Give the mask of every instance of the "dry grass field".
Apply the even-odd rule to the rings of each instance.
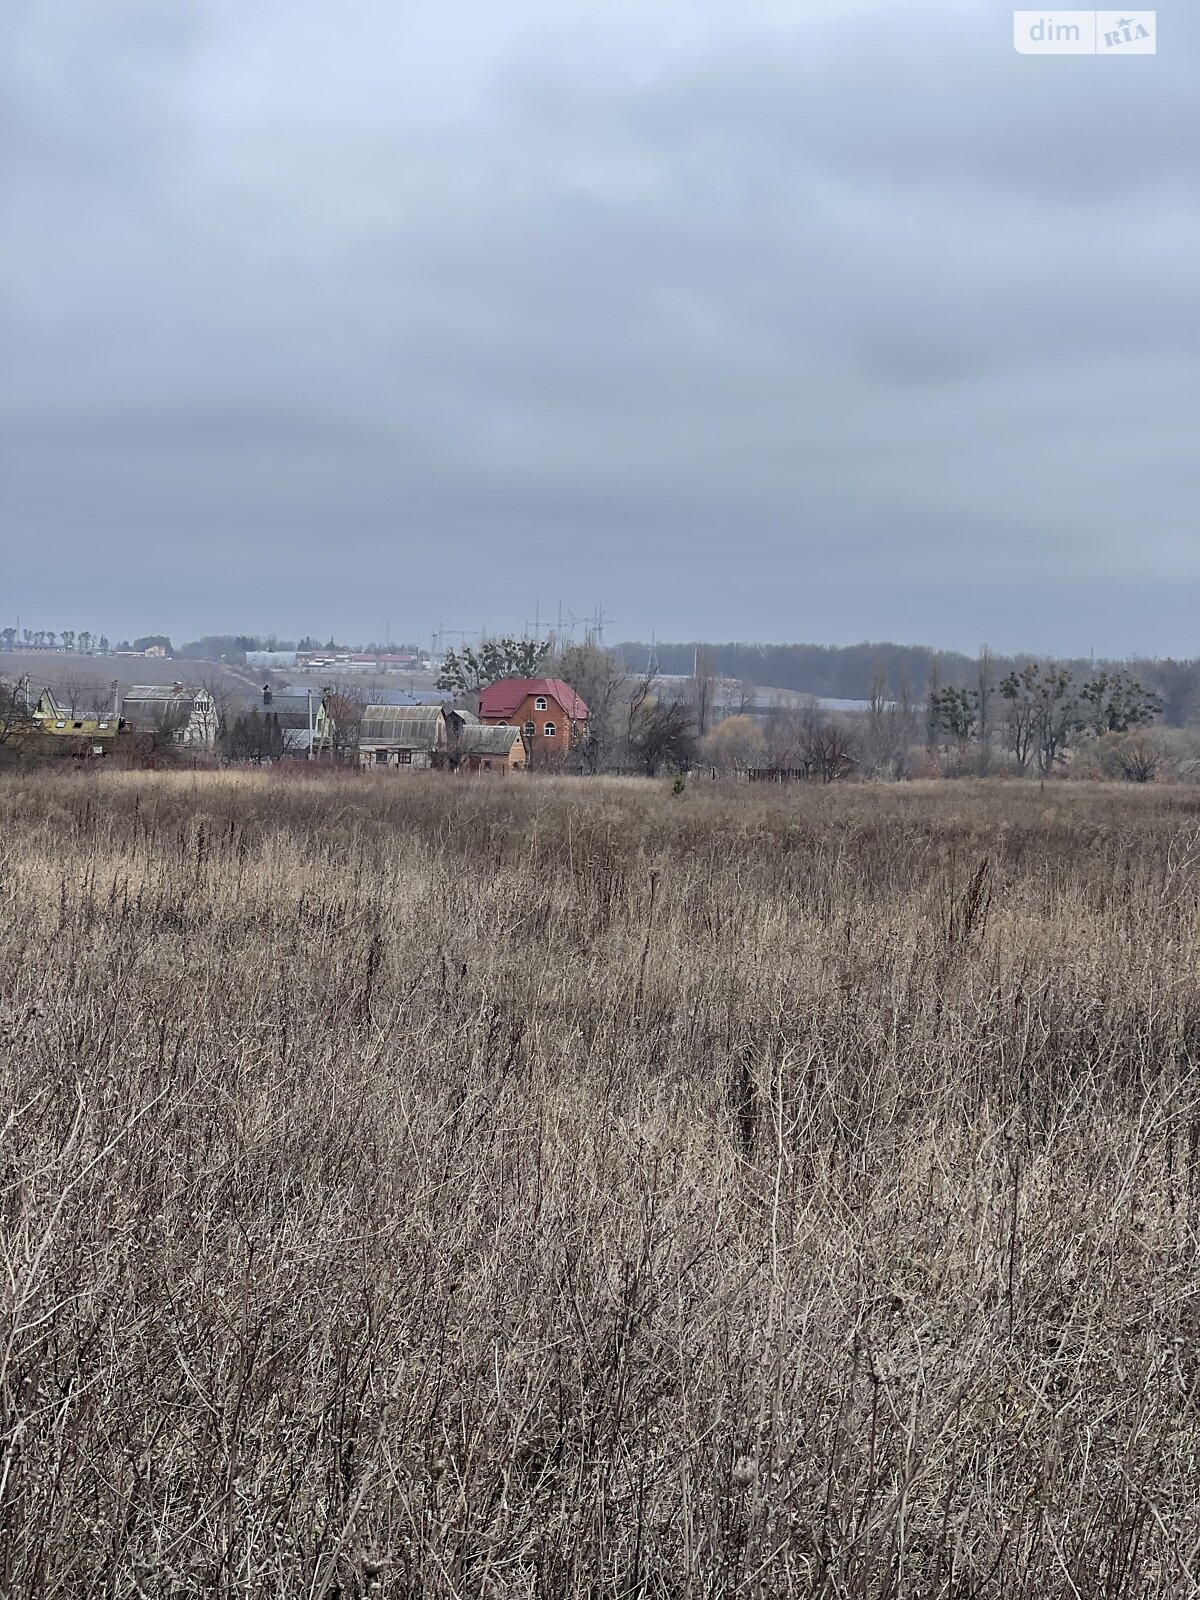
[[[1195,1594],[1200,1586],[1200,1276],[1200,799],[1181,791],[1004,784],[757,790],[602,782],[76,773],[0,780],[0,1077],[3,1089],[0,1590],[4,1596],[700,1596],[1121,1597]]]

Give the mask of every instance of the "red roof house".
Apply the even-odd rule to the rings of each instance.
[[[481,691],[479,714],[481,722],[491,725],[510,725],[521,729],[531,758],[538,754],[548,755],[565,753],[570,747],[575,729],[589,718],[588,707],[581,697],[562,680],[553,678],[525,679],[502,679]]]

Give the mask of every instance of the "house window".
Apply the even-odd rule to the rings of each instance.
[[[544,712],[547,708],[547,701],[545,696],[540,696],[535,698],[535,711]]]
[[[412,764],[412,751],[408,749],[404,749],[399,751],[397,755],[397,764]]]
[[[544,724],[544,733],[547,738],[553,738],[556,734],[556,723],[549,721]]]
[[[535,727],[532,721],[530,721],[525,723],[523,731],[527,738],[532,739],[535,734]]]

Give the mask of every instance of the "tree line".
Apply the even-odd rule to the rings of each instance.
[[[11,652],[21,647],[42,650],[59,650],[89,654],[107,654],[111,647],[107,636],[87,630],[23,629],[19,631],[15,626],[0,627],[0,650]],[[124,641],[118,648],[131,648]],[[143,643],[132,648],[147,648]]]
[[[687,676],[692,673],[697,649],[707,650],[715,672],[725,679],[825,698],[867,701],[880,670],[897,694],[905,684],[920,697],[932,682],[936,687],[970,687],[977,674],[977,659],[964,653],[884,642],[863,642],[847,646],[731,643],[718,644],[629,642],[615,648],[626,668],[636,672],[652,661],[663,674]],[[1131,673],[1162,701],[1162,720],[1169,727],[1200,723],[1200,659],[1135,658],[1122,662],[1071,659],[1062,663],[1074,678],[1115,670]],[[1024,670],[1035,657],[995,655],[992,661],[1000,677]]]
[[[975,750],[978,771],[987,775],[997,743],[1010,757],[1017,772],[1023,774],[1033,766],[1043,777],[1063,763],[1071,746],[1135,732],[1158,720],[1163,710],[1163,699],[1129,670],[1115,668],[1084,674],[1062,663],[1029,661],[1000,675],[986,648],[977,659],[974,682],[966,685],[930,685],[926,708],[926,722],[931,749],[941,744],[959,751]]]

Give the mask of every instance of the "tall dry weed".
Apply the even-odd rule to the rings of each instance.
[[[1197,807],[1182,794],[1007,786],[669,794],[638,783],[455,782],[128,774],[0,781],[0,1082],[3,1086],[0,1589],[6,1596],[1166,1596],[1197,1592],[1200,1140]]]

